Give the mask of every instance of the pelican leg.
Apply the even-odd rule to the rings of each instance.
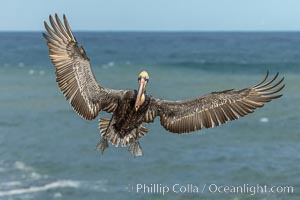
[[[138,141],[139,140],[136,140],[132,143],[131,143],[128,149],[128,150],[132,155],[132,156],[136,157],[138,156],[142,156],[143,154],[141,147]]]
[[[131,142],[129,147],[128,150],[132,155],[132,156],[136,157],[138,156],[142,156],[143,154],[141,147],[139,143],[138,138],[139,129],[137,126],[137,128],[133,130],[135,134],[134,135],[134,140]]]
[[[102,155],[104,151],[104,150],[110,146],[108,146],[108,142],[106,138],[107,137],[102,137],[100,141],[96,146],[96,148]]]

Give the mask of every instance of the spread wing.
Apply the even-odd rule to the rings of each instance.
[[[107,112],[113,112],[117,107],[119,98],[123,95],[124,91],[120,90],[114,90],[105,88],[98,84],[92,71],[89,60],[82,46],[79,46],[71,30],[65,15],[63,16],[64,20],[64,26],[62,23],[56,13],[56,24],[51,15],[49,18],[52,29],[50,27],[45,21],[44,24],[49,35],[43,33],[44,38],[47,40],[47,44],[49,48],[49,56],[55,68],[56,72],[57,82],[63,94],[78,114],[85,119],[90,120],[94,119],[98,114],[101,109]]]
[[[283,78],[276,82],[278,76],[278,72],[273,79],[267,81],[268,73],[267,73],[266,77],[259,83],[257,85],[240,90],[229,90],[218,92],[214,92],[195,99],[180,101],[170,101],[157,99],[152,97],[148,110],[144,117],[144,122],[152,122],[156,116],[160,116],[160,121],[162,126],[169,131],[175,133],[186,133],[204,128],[211,128],[225,123],[231,120],[235,120],[248,114],[253,112],[257,108],[264,106],[265,103],[282,96],[283,95],[274,95],[283,89],[285,85],[282,85]]]

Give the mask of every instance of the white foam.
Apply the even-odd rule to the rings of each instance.
[[[36,72],[32,69],[31,70],[30,69],[28,73],[30,74],[28,75],[32,75]]]
[[[42,176],[39,174],[35,172],[31,172],[30,175],[31,178],[34,179],[40,179]]]
[[[0,183],[0,187],[8,187],[21,185],[21,182],[17,181],[12,181],[8,182]]]
[[[102,66],[103,69],[107,69],[112,67],[116,64],[112,61],[108,63],[103,65]]]
[[[109,67],[112,67],[116,64],[112,61],[107,64]]]
[[[14,167],[19,170],[25,172],[21,177],[24,178],[28,178],[28,177],[35,180],[43,178],[48,178],[48,175],[42,175],[34,171],[36,170],[32,167],[31,167],[20,161],[16,161],[14,164]]]
[[[109,191],[108,190],[106,186],[107,181],[100,180],[102,181],[83,182],[82,186],[84,187],[82,188],[85,188],[97,191],[105,192]]]
[[[28,172],[29,171],[33,171],[33,168],[29,166],[28,166],[24,163],[20,161],[16,161],[14,164],[14,167],[19,170]]]
[[[56,193],[54,193],[53,197],[56,198],[61,198],[62,196],[62,194],[58,192]]]
[[[27,188],[10,190],[6,191],[0,191],[0,196],[21,195],[20,194],[32,193],[49,190],[51,189],[68,187],[73,188],[77,188],[80,186],[80,182],[76,181],[66,180],[61,180],[59,181],[54,182],[41,186],[34,186]]]
[[[260,122],[265,123],[269,122],[269,119],[265,117],[261,118],[260,117]]]

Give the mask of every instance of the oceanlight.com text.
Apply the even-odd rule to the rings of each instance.
[[[139,183],[133,185],[129,184],[125,189],[129,192],[134,192],[139,194],[143,193],[144,194],[160,194],[164,195],[168,193],[189,193],[193,194],[200,193],[210,193],[215,194],[213,193],[232,194],[243,194],[254,195],[258,194],[277,193],[281,193],[290,194],[294,193],[294,186],[287,186],[274,185],[272,186],[256,184],[229,185],[209,184],[198,185],[196,184],[181,184],[177,183],[173,184],[145,184]]]

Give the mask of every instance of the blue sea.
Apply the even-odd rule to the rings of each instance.
[[[150,77],[147,92],[155,97],[173,100],[196,97],[211,92],[234,88],[239,89],[254,85],[262,79],[268,69],[271,76],[280,71],[280,77],[284,76],[286,86],[283,91],[283,97],[269,103],[264,107],[243,118],[216,128],[180,135],[170,133],[160,126],[159,118],[152,124],[144,124],[150,130],[140,141],[144,153],[143,157],[133,158],[126,148],[110,146],[102,155],[94,148],[100,139],[97,120],[85,121],[76,114],[62,95],[56,83],[54,69],[48,57],[48,49],[40,32],[0,32],[0,200],[43,200],[58,199],[69,200],[86,199],[90,200],[121,199],[125,200],[140,199],[220,199],[237,200],[252,199],[267,200],[300,199],[300,103],[300,32],[75,32],[76,38],[84,47],[91,61],[97,81],[106,87],[118,89],[128,88],[137,89],[137,76],[142,69],[148,70]],[[110,116],[101,112],[97,118]],[[267,187],[264,192],[261,187]]]

